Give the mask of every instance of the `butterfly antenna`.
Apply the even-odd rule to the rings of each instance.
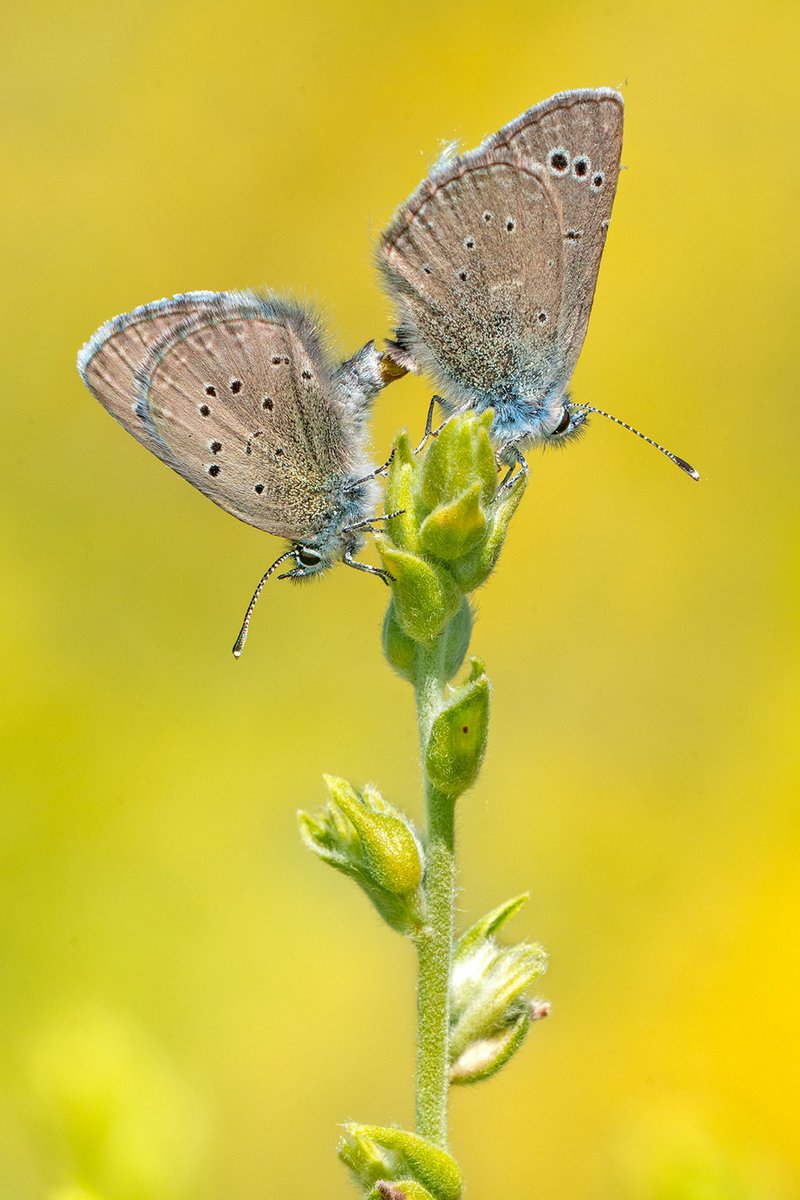
[[[654,447],[661,452],[694,480],[700,480],[700,474],[687,462],[670,451],[665,447],[614,415],[589,405],[579,405],[581,410],[598,414],[616,423]]]
[[[277,567],[288,558],[295,555],[294,549],[290,549],[280,556],[266,571],[256,588],[248,607],[239,633],[233,647],[233,656],[238,659],[242,654],[249,630],[250,623],[254,609],[264,586]]]

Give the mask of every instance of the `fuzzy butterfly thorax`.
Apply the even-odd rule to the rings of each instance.
[[[306,534],[295,541],[308,560],[303,569],[291,577],[300,578],[315,574],[334,565],[338,560],[348,560],[363,547],[364,539],[363,524],[377,513],[380,502],[378,485],[374,477],[359,478],[355,475],[346,479],[336,479],[325,492],[329,507],[322,513],[317,530],[310,525]],[[314,564],[309,560],[315,555],[319,556],[319,564]]]

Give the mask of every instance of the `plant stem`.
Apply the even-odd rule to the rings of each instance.
[[[429,780],[426,767],[426,749],[431,726],[442,704],[443,683],[441,662],[436,648],[430,650],[420,647],[418,652],[416,698],[425,785],[427,863],[424,884],[426,903],[426,924],[416,939],[419,966],[416,1110],[416,1128],[418,1134],[444,1149],[447,1141],[447,1109],[449,1086],[449,991],[453,936],[455,868],[454,830],[454,801],[437,790]]]

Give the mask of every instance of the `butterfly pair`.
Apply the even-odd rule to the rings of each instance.
[[[404,370],[430,373],[444,392],[444,410],[492,408],[499,453],[511,461],[531,444],[568,439],[580,429],[592,407],[572,404],[566,390],[584,340],[619,172],[624,102],[615,90],[599,89],[561,93],[529,110],[470,153],[442,161],[400,209],[381,239],[377,258],[400,319],[386,356],[370,343],[338,368],[330,360],[313,317],[294,304],[249,293],[191,293],[145,305],[102,326],[78,354],[78,369],[89,390],[131,434],[218,505],[247,523],[290,540],[291,546],[263,576],[233,652],[241,653],[255,601],[270,574],[283,562],[293,563],[281,577],[300,578],[316,574],[338,561],[386,578],[384,573],[354,559],[375,515],[377,472],[368,463],[366,420],[378,391]],[[659,447],[690,475],[697,476],[687,463]]]

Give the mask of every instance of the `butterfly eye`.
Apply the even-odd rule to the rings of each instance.
[[[321,556],[315,552],[298,546],[296,553],[297,560],[300,566],[308,568],[318,565],[321,561]]]
[[[557,436],[566,432],[570,426],[571,420],[571,415],[567,407],[565,405],[562,410],[562,414],[558,425],[552,432],[550,436]]]

